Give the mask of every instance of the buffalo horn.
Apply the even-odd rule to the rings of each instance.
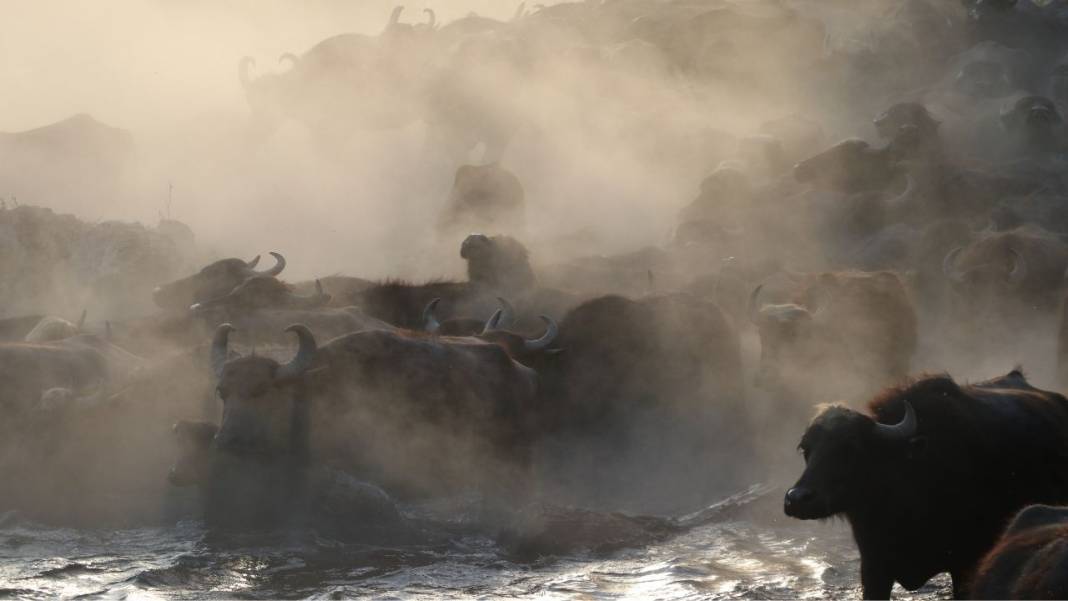
[[[280,55],[278,61],[280,65],[288,61],[292,66],[291,68],[296,66],[298,64],[299,60],[295,54],[287,52]]]
[[[918,422],[913,407],[909,401],[904,401],[905,414],[899,423],[891,425],[876,423],[875,428],[876,434],[882,439],[890,441],[904,441],[916,436]]]
[[[487,321],[482,332],[483,335],[496,330],[499,328],[501,317],[503,313],[503,309],[497,309]]]
[[[282,379],[289,379],[299,377],[310,368],[314,361],[317,350],[317,342],[308,327],[302,324],[294,324],[286,328],[285,332],[292,332],[297,335],[299,342],[298,352],[290,362],[279,369],[277,378]]]
[[[1024,280],[1028,271],[1028,267],[1026,261],[1022,255],[1014,249],[1010,249],[1009,251],[1014,257],[1013,267],[1008,276],[1008,283],[1013,286],[1019,286]]]
[[[958,255],[963,249],[963,247],[956,247],[948,252],[943,261],[942,265],[942,269],[945,276],[954,282],[960,282],[963,278],[956,268],[956,260]]]
[[[513,305],[508,300],[503,297],[498,296],[497,299],[501,306],[502,312],[499,324],[506,328],[511,326],[514,322],[516,313]]]
[[[759,295],[763,287],[763,283],[754,289],[750,295],[748,302],[748,315],[751,322],[758,325],[760,320],[758,304],[757,303]]]
[[[279,253],[273,251],[269,253],[276,259],[276,264],[271,268],[266,270],[253,272],[255,275],[264,276],[277,276],[283,271],[287,264],[285,258]]]
[[[538,316],[546,323],[547,328],[544,334],[538,339],[524,341],[524,348],[529,351],[538,351],[546,349],[553,343],[559,332],[558,326],[553,319],[545,315]]]
[[[422,317],[424,330],[429,333],[437,333],[440,329],[441,324],[437,319],[435,315],[435,309],[442,299],[439,297],[431,300],[425,307]]]

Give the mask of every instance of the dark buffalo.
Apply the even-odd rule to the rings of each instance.
[[[186,311],[193,304],[208,301],[226,295],[248,278],[256,276],[277,276],[283,271],[286,265],[285,259],[280,253],[271,252],[277,262],[271,269],[258,271],[254,270],[260,259],[259,255],[249,262],[235,258],[219,260],[201,269],[198,273],[157,287],[153,293],[156,304],[165,309]]]
[[[1065,145],[1062,115],[1053,101],[1045,97],[1032,95],[1019,98],[1004,105],[1000,114],[1001,125],[1010,136],[1018,152],[1025,154],[1041,154],[1062,151]]]
[[[786,303],[764,304],[758,301],[762,287],[757,287],[749,298],[749,318],[758,328],[761,340],[761,362],[756,378],[757,385],[778,387],[786,383],[809,382],[809,376],[830,372],[855,378],[861,391],[884,386],[907,375],[917,345],[918,331],[916,311],[899,276],[892,272],[830,272],[802,276],[792,287]],[[845,390],[824,390],[825,379],[820,378],[811,392],[819,397],[830,392],[840,396]],[[834,380],[846,380],[841,375]]]
[[[468,281],[475,285],[510,295],[520,294],[535,286],[537,281],[529,261],[528,251],[522,243],[510,236],[501,235],[489,237],[482,234],[471,234],[464,239],[460,251],[460,256],[467,261]]]
[[[1018,370],[1005,376],[974,385],[959,385],[947,376],[926,377],[902,387],[887,390],[870,402],[867,415],[838,405],[823,409],[806,431],[799,446],[807,464],[803,475],[785,495],[786,515],[805,520],[844,516],[850,524],[861,555],[861,579],[865,598],[889,599],[894,581],[913,591],[939,572],[950,572],[956,596],[961,596],[985,552],[994,544],[1007,519],[1027,504],[1068,502],[1068,458],[1063,449],[1068,436],[1068,398],[1032,387]]]
[[[903,172],[898,162],[907,157],[906,148],[895,144],[896,138],[883,148],[872,148],[867,142],[857,139],[846,140],[797,164],[794,169],[794,176],[797,181],[833,190],[850,193],[882,189],[900,178]]]
[[[998,543],[985,557],[979,567],[974,581],[970,587],[970,599],[1068,599],[1068,508],[1043,505],[1032,505],[1020,511],[1006,529]]]
[[[536,365],[542,378],[539,429],[552,433],[543,446],[547,474],[557,483],[566,483],[560,492],[590,502],[639,510],[672,511],[699,506],[714,491],[728,489],[739,463],[716,453],[744,448],[749,441],[739,337],[725,314],[715,305],[687,295],[677,294],[633,300],[618,296],[605,296],[587,301],[568,312],[559,325],[559,334],[553,346],[563,351],[557,355],[544,355]],[[701,469],[695,468],[694,457],[704,457]],[[641,487],[633,486],[636,478],[644,482]]]
[[[348,465],[409,490],[424,491],[451,488],[467,483],[506,489],[521,468],[529,441],[528,423],[537,389],[537,375],[512,359],[500,345],[471,338],[434,337],[403,331],[362,331],[339,337],[319,348],[309,329],[300,325],[290,328],[300,339],[300,351],[290,363],[282,366],[270,358],[252,355],[228,361],[227,342],[232,327],[225,323],[217,332],[213,347],[213,362],[219,379],[218,390],[223,402],[223,419],[215,439],[215,449],[239,455],[269,456],[290,447],[293,414],[303,406],[309,413],[310,452],[317,457],[332,457],[335,464]]]

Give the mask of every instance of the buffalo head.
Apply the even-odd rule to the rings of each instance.
[[[799,448],[805,459],[806,467],[800,479],[786,493],[783,506],[787,516],[805,520],[826,518],[851,510],[863,502],[870,478],[879,476],[887,458],[892,461],[898,455],[892,450],[905,447],[918,433],[918,419],[910,402],[903,401],[904,414],[898,423],[890,425],[880,423],[868,416],[840,406],[827,407],[816,417],[803,435]]]
[[[228,338],[233,328],[229,323],[218,326],[212,345],[211,363],[218,382],[216,390],[223,404],[222,421],[213,442],[215,450],[237,455],[271,456],[293,452],[296,434],[295,418],[299,413],[293,388],[314,362],[317,351],[316,340],[305,325],[293,325],[285,330],[296,334],[300,344],[296,355],[288,364],[280,364],[272,359],[255,355],[228,359]]]
[[[821,313],[822,307],[814,309],[794,303],[776,304],[759,304],[759,296],[763,286],[758,286],[751,293],[748,305],[749,320],[758,328],[761,344],[760,366],[754,378],[754,385],[761,387],[775,387],[780,381],[780,373],[786,358],[806,352],[805,348],[812,340],[814,324]]]
[[[162,308],[174,310],[186,310],[193,304],[217,298],[227,294],[248,278],[256,276],[276,276],[282,272],[286,265],[285,258],[279,253],[271,252],[277,263],[270,269],[259,271],[255,269],[259,262],[259,255],[250,261],[233,258],[217,261],[201,269],[198,273],[157,287],[153,293],[155,303]]]
[[[488,236],[476,233],[466,237],[461,246],[460,255],[468,264],[468,278],[471,283],[482,285],[499,290],[518,291],[528,289],[536,284],[536,279],[529,261],[528,252],[523,244],[510,236]]]

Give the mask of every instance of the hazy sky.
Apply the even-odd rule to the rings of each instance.
[[[149,127],[162,111],[195,112],[244,106],[236,76],[237,60],[244,55],[256,56],[264,68],[274,68],[276,57],[284,51],[302,52],[318,41],[335,34],[354,31],[375,32],[384,26],[395,3],[385,0],[69,0],[4,0],[0,7],[3,32],[0,36],[0,130],[14,131],[54,121],[85,111],[108,123],[131,128]],[[455,18],[473,10],[488,16],[509,17],[517,7],[508,0],[439,0],[407,3],[402,20],[423,20],[422,8],[433,7],[441,21]]]

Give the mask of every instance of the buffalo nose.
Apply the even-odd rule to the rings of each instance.
[[[803,505],[811,501],[813,497],[813,492],[807,488],[799,487],[793,487],[786,492],[785,499],[785,504],[786,508],[798,505]]]

